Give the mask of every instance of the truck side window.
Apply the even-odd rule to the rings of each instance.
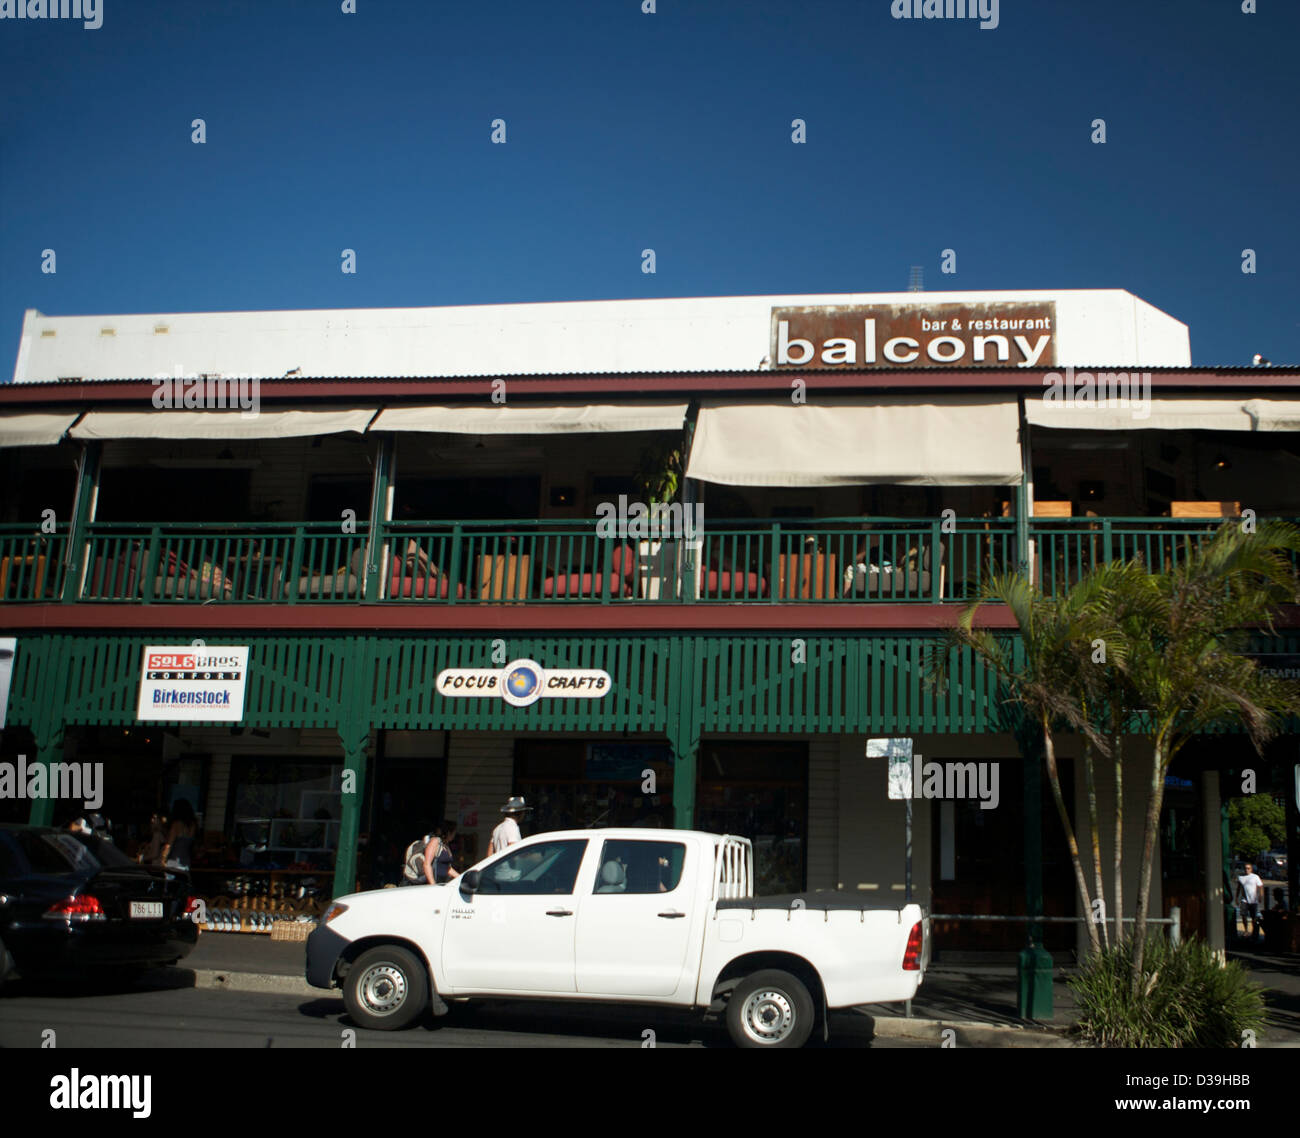
[[[481,872],[479,892],[497,894],[572,894],[587,844],[585,840],[566,840],[533,844],[510,852]]]
[[[603,843],[594,889],[597,894],[621,893],[630,894],[662,893],[674,891],[681,880],[686,845],[675,842],[631,840],[608,840]]]

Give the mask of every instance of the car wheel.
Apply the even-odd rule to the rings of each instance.
[[[744,978],[736,986],[727,1004],[726,1015],[727,1028],[733,1042],[741,1048],[797,1048],[803,1046],[812,1032],[815,1014],[813,1001],[806,986],[795,976],[780,970],[764,970]]]
[[[381,946],[365,951],[352,965],[347,975],[344,988],[344,1001],[349,1015],[359,1026],[380,1030],[396,1030],[409,1026],[429,1005],[429,985],[424,963],[408,950],[397,946]]]

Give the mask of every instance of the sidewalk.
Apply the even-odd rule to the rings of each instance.
[[[1077,1013],[1073,996],[1066,984],[1066,969],[1056,968],[1053,986],[1054,1018],[1045,1024],[1026,1024],[1017,1017],[1018,979],[1014,965],[969,963],[931,964],[907,1019],[902,1004],[874,1005],[861,1010],[873,1018],[876,1035],[942,1041],[944,1029],[952,1028],[958,1046],[1033,1047],[1065,1047],[1073,1044],[1063,1036]],[[203,932],[195,949],[179,968],[193,972],[196,987],[321,996],[321,991],[305,984],[305,942],[272,942],[268,935]],[[1264,986],[1270,1022],[1258,1041],[1261,1046],[1300,1047],[1300,955],[1276,956],[1252,952],[1231,952],[1228,956],[1248,966],[1255,981]]]

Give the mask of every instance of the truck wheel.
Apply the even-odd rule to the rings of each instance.
[[[780,970],[763,970],[742,979],[733,991],[726,1008],[726,1020],[729,1033],[734,1043],[741,1048],[799,1048],[809,1039],[814,1023],[814,1004],[806,986],[795,976]]]
[[[366,951],[353,963],[347,975],[344,990],[344,1002],[350,1017],[361,1027],[379,1030],[396,1030],[406,1027],[425,1010],[429,1002],[428,979],[423,962],[408,950],[397,946],[381,946]]]

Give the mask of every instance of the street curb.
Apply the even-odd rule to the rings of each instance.
[[[194,988],[309,996],[324,996],[326,991],[311,986],[303,979],[295,976],[203,969],[188,970],[194,975]]]
[[[957,1021],[937,1019],[893,1017],[872,1017],[874,1033],[877,1037],[929,1040],[939,1044],[943,1039],[943,1032],[950,1029],[955,1033],[954,1042],[980,1046],[1058,1048],[1070,1048],[1086,1046],[1067,1037],[1065,1028],[1024,1026],[1013,1024],[992,1024],[976,1021]]]

